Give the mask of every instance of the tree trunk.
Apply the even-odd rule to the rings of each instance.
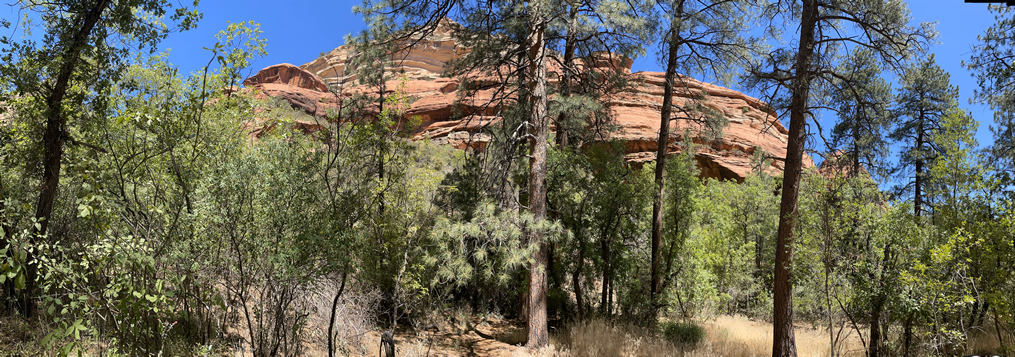
[[[792,88],[787,153],[785,164],[776,251],[776,259],[774,267],[773,334],[773,357],[793,357],[797,356],[793,326],[792,280],[793,244],[796,225],[797,211],[804,146],[806,136],[805,125],[811,75],[810,71],[814,50],[816,22],[818,7],[816,0],[803,0],[799,45]]]
[[[871,314],[870,327],[870,340],[868,357],[878,357],[882,354],[880,350],[882,338],[881,331],[881,318],[883,307],[883,300],[879,298],[874,304]]]
[[[530,128],[532,137],[529,179],[529,209],[538,225],[546,218],[546,192],[545,179],[547,171],[547,135],[548,119],[546,86],[545,45],[544,32],[546,26],[537,3],[530,3],[530,27],[528,39],[529,79],[528,102],[531,106],[530,117]],[[541,232],[533,230],[530,234],[530,242],[538,246],[530,272],[528,333],[527,348],[540,348],[548,345],[547,304],[546,298],[547,282],[547,247]]]
[[[576,261],[574,270],[572,274],[572,281],[576,305],[576,313],[579,317],[583,316],[584,310],[584,302],[582,289],[580,283],[582,269],[584,265],[584,259],[585,251],[583,242],[580,240],[578,241],[579,247],[578,257]]]
[[[347,272],[343,272],[341,285],[339,289],[334,297],[332,306],[331,311],[328,329],[328,357],[335,357],[334,350],[334,334],[335,316],[337,305],[344,290],[346,283],[347,276]]]
[[[823,256],[822,259],[824,273],[823,286],[828,327],[829,339],[829,357],[835,357],[836,340],[833,331],[833,323],[832,308],[830,296],[830,281],[832,245],[831,220],[830,203],[827,199],[823,202],[822,213],[822,231],[824,238]]]
[[[603,265],[602,280],[603,278],[600,309],[602,315],[607,316],[611,315],[610,309],[611,303],[610,298],[612,270],[612,261],[611,246],[613,234],[614,224],[611,218],[602,231],[600,242],[601,248],[601,257],[603,261]],[[619,213],[618,211],[616,224],[619,225]]]
[[[912,340],[913,332],[912,330],[914,314],[913,312],[909,312],[904,323],[904,330],[903,357],[910,357],[910,349],[912,344]]]
[[[395,341],[393,335],[393,331],[387,331],[389,332],[384,332],[381,336],[379,349],[378,354],[380,356],[383,350],[383,357],[395,357]]]
[[[603,278],[600,309],[602,315],[608,315],[609,296],[610,288],[609,290],[611,270],[610,267],[611,263],[611,259],[609,245],[609,241],[604,239],[601,242],[603,265]]]
[[[914,195],[914,214],[917,218],[922,216],[922,190],[923,182],[922,178],[923,174],[924,158],[922,156],[915,161],[915,172]],[[924,146],[923,129],[923,113],[921,116],[917,133],[916,145],[916,149],[922,151]]]
[[[653,319],[655,319],[662,280],[661,263],[662,215],[664,195],[664,179],[666,155],[668,154],[669,128],[672,111],[674,84],[676,77],[677,55],[681,41],[680,37],[679,18],[683,9],[683,0],[677,4],[675,13],[671,19],[671,30],[665,79],[663,103],[661,111],[659,135],[657,142],[657,152],[655,172],[656,198],[653,202],[653,208],[651,252],[651,268],[650,301]]]
[[[563,77],[559,84],[560,91],[563,97],[570,97],[574,66],[574,57],[577,41],[575,32],[577,25],[578,6],[572,5],[569,10],[569,20],[567,33],[565,41],[565,46],[562,71]],[[556,124],[556,140],[558,148],[563,148],[569,145],[569,136],[564,124],[566,120],[566,114],[562,111],[558,116]]]
[[[13,230],[7,218],[6,205],[6,194],[2,178],[0,178],[0,248],[7,247],[13,243]],[[4,300],[3,307],[0,313],[12,313],[18,309],[15,297],[16,291],[13,279],[7,279],[3,284],[3,293],[0,297]],[[12,254],[12,251],[7,254]]]
[[[66,119],[62,112],[63,102],[70,84],[70,79],[76,69],[82,52],[87,45],[91,33],[104,11],[111,3],[107,0],[96,1],[92,8],[84,15],[81,24],[63,55],[61,64],[50,93],[46,97],[46,125],[43,136],[43,176],[35,215],[38,225],[31,237],[33,243],[37,243],[37,238],[46,235],[50,223],[56,195],[59,184],[63,146],[66,136],[65,129]],[[21,305],[22,314],[26,317],[32,317],[35,313],[35,305],[31,300],[35,295],[37,286],[36,279],[38,269],[34,254],[30,251],[26,260],[26,282],[25,295]]]
[[[1006,351],[1008,350],[1004,340],[1001,327],[1000,328],[999,316],[997,312],[996,307],[991,309],[994,316],[994,322],[996,335],[999,342],[1001,352],[1002,351]]]

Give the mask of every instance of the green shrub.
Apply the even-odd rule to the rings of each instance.
[[[706,332],[704,328],[691,322],[663,322],[659,324],[659,328],[665,339],[673,343],[683,345],[695,345],[704,341]]]

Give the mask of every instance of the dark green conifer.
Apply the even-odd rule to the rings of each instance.
[[[941,121],[958,97],[958,88],[950,85],[950,75],[937,64],[932,53],[927,59],[920,61],[906,70],[900,80],[901,84],[896,96],[896,113],[901,119],[889,136],[904,145],[896,172],[912,172],[912,179],[902,183],[897,190],[901,192],[913,191],[914,211],[915,216],[922,216],[925,210],[927,185],[926,172],[930,164],[943,152],[934,139],[934,135],[941,127]]]

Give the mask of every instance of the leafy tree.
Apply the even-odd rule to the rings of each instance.
[[[15,97],[25,98],[24,107],[14,108],[18,113],[37,113],[44,118],[40,166],[42,170],[34,216],[36,224],[28,224],[35,237],[45,236],[52,221],[66,143],[87,146],[73,136],[73,127],[88,123],[91,117],[108,115],[106,96],[110,87],[124,68],[132,50],[148,48],[152,50],[171,30],[161,20],[173,7],[168,0],[82,0],[63,2],[24,1],[18,3],[19,10],[34,13],[45,27],[41,43],[27,38],[21,41],[5,36],[0,40],[5,46],[2,57],[4,64],[0,69],[11,91],[5,93],[4,99]],[[32,300],[37,292],[37,266],[34,252],[29,252],[26,263],[26,292],[19,303],[21,313],[27,317],[35,316],[35,304]],[[194,26],[201,15],[182,7],[172,11],[170,18],[185,30]]]
[[[204,261],[206,267],[219,267],[219,279],[225,288],[225,297],[241,303],[240,317],[244,323],[254,356],[294,355],[302,353],[302,338],[309,307],[300,296],[315,283],[324,263],[327,252],[316,248],[325,245],[327,221],[321,218],[324,212],[318,192],[321,183],[314,174],[317,165],[312,155],[297,138],[280,138],[262,137],[262,142],[214,169],[198,189],[203,199],[197,202],[198,213],[206,217],[199,226],[201,239],[208,242],[212,250],[219,252],[217,261]]]
[[[704,268],[709,269],[713,272],[720,305],[727,308],[717,311],[730,314],[741,313],[751,316],[764,316],[770,312],[757,311],[762,307],[767,307],[770,300],[765,292],[770,291],[772,284],[772,263],[774,259],[774,243],[772,239],[776,234],[778,204],[776,194],[776,177],[756,173],[748,176],[742,184],[732,181],[710,181],[704,186],[701,201],[716,203],[707,205],[699,204],[696,214],[698,222],[692,239],[700,240],[706,254],[710,255]]]
[[[665,218],[668,222],[663,233],[663,241],[660,245],[662,252],[653,249],[653,255],[661,253],[663,266],[657,271],[662,275],[659,282],[659,293],[666,290],[672,285],[679,285],[679,278],[692,274],[697,267],[693,265],[684,263],[692,260],[686,258],[686,248],[693,232],[695,212],[699,207],[699,194],[702,186],[698,178],[697,161],[694,157],[695,150],[690,140],[690,135],[685,133],[685,141],[682,154],[674,160],[670,160],[668,164],[671,175],[666,181],[666,193],[665,202],[666,213]],[[673,290],[677,301],[681,300],[680,296],[683,285]],[[648,310],[654,314],[655,305]],[[649,304],[656,304],[650,297]],[[658,261],[653,261],[654,268]],[[682,314],[687,315],[686,309]]]
[[[950,75],[937,65],[932,53],[928,58],[907,69],[901,79],[901,86],[898,92],[896,101],[898,106],[897,110],[902,119],[889,136],[894,140],[903,142],[903,149],[897,170],[905,172],[912,170],[914,179],[903,184],[900,190],[905,191],[912,189],[914,193],[914,215],[923,216],[926,198],[925,193],[927,189],[926,170],[943,150],[939,146],[933,135],[940,130],[942,119],[958,97],[958,88],[949,84]]]
[[[899,70],[903,61],[933,35],[929,24],[915,28],[909,25],[910,16],[905,2],[870,0],[862,1],[802,0],[798,1],[771,1],[768,5],[763,16],[771,18],[782,17],[791,28],[799,28],[800,36],[795,48],[780,48],[765,56],[763,65],[751,70],[755,82],[777,94],[784,90],[788,92],[789,98],[773,96],[773,105],[789,113],[789,139],[785,161],[775,263],[773,356],[796,356],[796,350],[793,329],[792,275],[793,248],[805,142],[807,134],[806,121],[816,103],[815,97],[822,87],[829,88],[843,77],[836,69],[836,52],[845,46],[857,46],[872,50],[872,57],[886,67]],[[839,85],[853,85],[851,81]]]
[[[975,136],[978,124],[970,113],[959,108],[954,103],[941,118],[939,127],[933,134],[934,145],[941,150],[941,154],[928,167],[926,175],[928,183],[927,195],[934,204],[935,220],[939,212],[949,217],[939,217],[945,222],[956,219],[955,215],[965,215],[973,213],[962,208],[965,198],[975,196],[982,187],[984,174],[974,156],[977,143]]]
[[[591,288],[599,282],[599,313],[610,317],[622,311],[624,315],[642,316],[649,311],[645,295],[648,281],[639,272],[647,271],[644,242],[639,239],[644,229],[642,215],[648,201],[648,177],[646,168],[636,173],[624,160],[623,143],[615,141],[594,144],[580,152],[563,148],[551,151],[548,205],[557,215],[563,227],[570,231],[574,238],[559,243],[554,250],[560,252],[559,264],[553,266],[561,273],[568,269],[571,276],[571,291],[575,296],[575,308],[580,316],[591,314],[596,292]],[[565,274],[559,274],[558,280],[564,280]]]
[[[212,62],[219,58],[219,67],[184,78],[166,60],[165,55],[151,56],[136,53],[104,95],[108,115],[92,116],[72,127],[75,140],[92,144],[67,147],[61,190],[52,219],[50,241],[30,242],[27,229],[17,242],[22,250],[35,249],[38,254],[42,314],[54,331],[43,341],[45,347],[65,353],[86,348],[80,342],[92,339],[103,342],[102,349],[132,354],[156,354],[167,349],[171,338],[182,337],[206,342],[214,335],[205,323],[217,318],[214,288],[192,264],[202,258],[194,252],[195,242],[195,189],[210,167],[228,157],[244,142],[240,118],[252,116],[251,101],[207,88],[221,88],[234,80],[235,66],[248,64],[250,58],[263,52],[263,42],[256,41],[256,26],[233,24],[219,36]],[[18,118],[22,124],[31,118]],[[254,42],[242,43],[251,36]]]

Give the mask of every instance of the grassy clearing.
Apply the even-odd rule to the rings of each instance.
[[[706,357],[716,356],[731,357],[750,357],[770,355],[772,326],[767,323],[752,321],[742,317],[723,316],[699,324],[704,330],[704,340],[697,344],[681,343],[672,341],[656,333],[637,326],[609,324],[599,320],[574,324],[568,333],[558,335],[555,344],[562,347],[559,355],[576,357],[595,356],[673,356]],[[799,326],[795,329],[799,356],[828,356],[830,342],[826,331]],[[863,356],[863,348],[858,338],[854,335],[845,337],[838,349],[842,356]]]

